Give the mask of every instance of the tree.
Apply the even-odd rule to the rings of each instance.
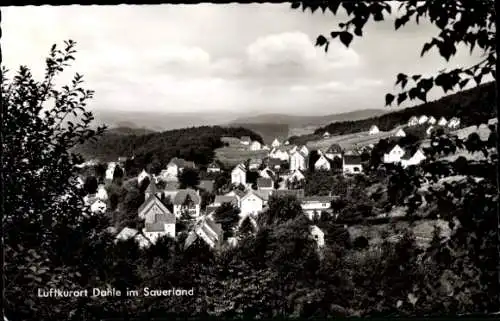
[[[233,236],[234,229],[235,229],[239,221],[239,216],[240,210],[231,203],[224,203],[216,209],[214,216],[215,222],[221,224],[224,231],[224,238],[226,239],[229,237]]]
[[[116,165],[116,166],[113,173],[113,182],[115,182],[120,185],[124,177],[124,172],[122,168],[118,165]]]
[[[21,66],[14,78],[9,78],[9,71],[2,66],[1,92],[4,116],[2,131],[2,151],[3,211],[4,215],[2,221],[4,249],[4,270],[6,282],[4,286],[4,308],[7,317],[22,320],[74,319],[81,299],[69,298],[53,302],[48,310],[46,301],[38,296],[35,289],[48,287],[59,288],[78,288],[87,276],[93,275],[93,262],[101,247],[112,246],[103,229],[108,225],[104,217],[89,216],[78,189],[72,182],[76,172],[75,165],[82,163],[84,158],[71,152],[75,145],[94,138],[103,133],[105,127],[90,128],[94,116],[85,110],[86,105],[93,95],[93,91],[82,88],[83,76],[76,74],[70,84],[61,88],[56,87],[56,79],[74,57],[75,41],[65,41],[65,47],[61,50],[54,44],[47,59],[44,80],[36,81],[27,66]],[[73,120],[68,119],[69,114],[75,116]]]
[[[301,203],[297,200],[295,196],[286,195],[288,196],[280,197],[271,196],[268,202],[268,209],[264,212],[260,214],[257,220],[258,226],[260,227],[264,226],[280,224],[304,215],[302,210]]]
[[[195,188],[199,185],[200,181],[199,172],[193,169],[188,168],[186,169],[185,169],[180,173],[179,178],[180,188]]]
[[[93,194],[97,193],[98,186],[98,182],[96,177],[94,176],[87,176],[84,183],[84,190],[86,193],[87,194]]]
[[[424,1],[404,1],[399,5],[395,22],[395,30],[399,29],[409,22],[414,21],[418,24],[420,20],[427,19],[437,28],[438,34],[428,42],[424,44],[420,55],[423,56],[435,46],[438,50],[440,55],[447,61],[456,54],[460,46],[468,47],[471,52],[476,48],[482,51],[484,59],[470,67],[440,71],[437,76],[424,77],[420,75],[408,76],[400,72],[396,78],[396,85],[400,85],[402,92],[397,95],[397,105],[401,104],[408,99],[426,102],[428,92],[435,86],[442,88],[445,93],[459,88],[463,89],[472,79],[478,86],[486,75],[490,75],[496,80],[496,15],[494,1],[488,0],[471,2],[462,0],[450,2],[445,5],[440,2],[430,0]],[[363,37],[363,29],[371,17],[376,22],[383,21],[387,15],[392,13],[391,4],[386,2],[358,1],[354,2],[337,0],[323,3],[313,2],[293,2],[291,6],[295,9],[302,7],[303,12],[309,8],[313,12],[320,8],[323,12],[328,11],[336,15],[341,6],[349,16],[348,20],[339,24],[339,29],[330,33],[330,39],[337,39],[347,47],[352,43],[354,36]],[[323,47],[327,52],[330,40],[320,34],[316,40],[316,45]],[[392,94],[386,94],[385,101],[386,105],[391,105],[396,96]],[[405,90],[410,81],[414,86]]]
[[[248,216],[244,218],[239,228],[238,235],[243,238],[248,237],[246,236],[252,235],[256,232],[254,224],[249,216]]]

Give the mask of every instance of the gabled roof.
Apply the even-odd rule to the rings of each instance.
[[[377,129],[378,131],[378,127],[376,125],[372,125],[370,128],[370,131],[373,130]]]
[[[275,195],[276,197],[293,196],[294,196],[299,199],[305,197],[304,190],[305,189],[298,189],[296,190],[277,190],[271,195]]]
[[[256,191],[249,191],[242,197],[242,201],[247,198],[251,196],[252,195],[254,195],[263,200],[265,200],[265,198],[261,194]]]
[[[235,189],[225,195],[226,197],[227,195],[232,193],[236,195],[237,197],[241,198],[246,195],[246,192],[242,191],[238,189]]]
[[[220,168],[219,163],[218,165],[216,161],[212,161],[208,166],[208,168]]]
[[[347,165],[360,165],[361,163],[361,157],[358,155],[345,155],[344,158],[344,164]]]
[[[175,157],[171,159],[167,166],[170,166],[175,165],[179,167],[183,167],[184,165],[185,160],[177,157]]]
[[[327,149],[326,153],[342,153],[342,149],[340,145],[338,144],[333,144]]]
[[[117,234],[116,239],[122,240],[126,240],[134,237],[139,233],[138,230],[132,228],[126,227],[125,227]]]
[[[272,179],[268,178],[259,177],[258,179],[257,177],[257,187],[260,188],[271,188],[273,187],[273,183]]]
[[[154,194],[161,192],[158,188],[155,182],[153,181],[154,180],[150,181],[148,185],[146,191],[145,189],[145,193]]]
[[[201,203],[201,199],[197,192],[192,189],[182,189],[177,192],[174,198],[172,203],[175,205],[183,205],[186,200],[188,197],[192,200],[194,204],[198,205]]]
[[[142,213],[142,212],[146,211],[150,208],[155,205],[157,205],[164,211],[162,212],[168,213],[170,212],[161,201],[155,194],[151,194],[138,209],[138,214]]]
[[[237,206],[238,204],[238,198],[235,196],[217,195],[215,198],[214,203],[218,204],[229,203],[230,203]]]
[[[411,121],[417,120],[419,119],[415,116],[413,116],[408,120]]]
[[[313,196],[309,196],[303,197],[299,200],[303,203],[322,202],[320,203],[330,202],[335,198],[331,196],[321,196],[315,195]]]

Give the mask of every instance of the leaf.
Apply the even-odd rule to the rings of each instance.
[[[339,36],[341,42],[347,47],[349,47],[350,44],[353,39],[353,35],[348,32],[344,31],[346,32],[341,32]]]
[[[292,2],[291,7],[293,9],[298,9],[300,6],[300,2]]]
[[[436,45],[437,42],[434,38],[431,42],[427,43],[424,44],[420,55],[422,58],[428,50],[429,51],[434,45]]]
[[[421,75],[413,75],[412,78],[414,81],[418,81],[421,77]]]
[[[380,12],[378,12],[374,14],[373,17],[374,21],[383,21],[384,19],[384,17],[382,13]]]
[[[356,36],[357,36],[361,37],[363,33],[362,34],[362,29],[360,28],[355,28],[354,32]]]
[[[387,93],[389,94],[386,94],[385,98],[385,102],[386,106],[390,106],[395,98],[395,96],[394,95]]]
[[[321,46],[325,45],[328,41],[323,35],[319,35],[316,40],[316,42],[315,46]]]
[[[462,89],[466,86],[470,79],[465,79],[461,81],[460,80],[459,85],[460,89]]]
[[[330,34],[332,38],[337,38],[335,37],[339,36],[340,32],[331,32]]]

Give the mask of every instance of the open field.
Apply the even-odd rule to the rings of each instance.
[[[229,146],[223,147],[215,150],[216,158],[223,163],[230,166],[234,166],[250,158],[264,158],[269,153],[266,150],[254,151],[249,150],[249,146],[241,145],[239,138],[229,137],[223,137],[221,140],[225,143],[229,143]]]
[[[392,137],[397,130],[397,129],[386,132],[380,132],[377,134],[371,135],[367,132],[362,132],[351,134],[335,136],[329,138],[323,139],[316,141],[311,141],[307,143],[307,147],[311,149],[326,149],[331,145],[335,143],[340,145],[344,149],[348,150],[352,148],[356,145],[359,147],[364,146],[371,144],[376,144],[381,139]]]

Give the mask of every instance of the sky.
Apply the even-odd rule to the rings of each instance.
[[[317,115],[341,113],[368,108],[384,108],[384,93],[395,91],[394,80],[398,73],[431,75],[442,69],[470,65],[480,60],[480,51],[470,55],[468,50],[462,50],[448,63],[434,51],[420,59],[420,52],[423,44],[437,34],[437,28],[429,23],[411,24],[395,32],[393,15],[383,22],[368,22],[362,38],[355,37],[348,49],[338,42],[332,42],[327,53],[314,46],[316,37],[336,29],[338,23],[347,19],[343,11],[337,16],[327,13],[292,10],[289,4],[217,4],[181,5],[164,4],[160,5],[78,6],[36,6],[2,8],[2,64],[11,69],[18,69],[19,65],[27,65],[40,80],[43,76],[44,62],[52,43],[63,44],[64,40],[71,39],[77,42],[76,61],[59,80],[61,84],[68,81],[75,72],[83,73],[87,88],[95,90],[95,99],[88,105],[91,110],[108,110],[168,112],[286,113],[300,115]],[[436,98],[444,94],[437,89],[431,98]]]

